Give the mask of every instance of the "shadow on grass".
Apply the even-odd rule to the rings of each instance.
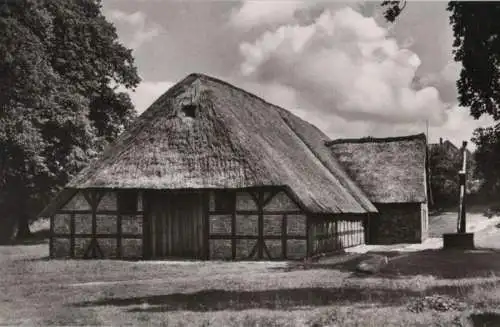
[[[500,276],[500,251],[492,249],[478,249],[474,250],[427,250],[416,252],[375,252],[364,254],[344,254],[340,255],[336,258],[325,258],[313,263],[291,263],[285,268],[274,268],[286,271],[320,269],[328,269],[351,273],[352,277],[359,278],[367,277],[400,278],[410,277],[420,275],[430,275],[442,279],[455,279]],[[381,268],[379,272],[375,274],[364,274],[356,272],[356,268],[359,263],[372,257],[374,255],[383,255],[389,257],[389,262]]]
[[[261,308],[270,309],[288,309],[300,306],[323,306],[335,304],[346,304],[355,302],[381,303],[398,305],[401,301],[411,296],[416,296],[421,293],[404,290],[398,290],[376,289],[366,290],[359,288],[314,288],[286,289],[255,291],[241,291],[209,290],[185,294],[181,293],[140,297],[122,298],[109,298],[92,302],[77,304],[77,306],[89,307],[98,306],[116,306],[120,307],[135,306],[129,311],[142,311],[155,312],[185,310],[196,311],[242,310]]]
[[[354,287],[324,288],[304,288],[255,291],[243,291],[209,290],[191,293],[181,293],[123,298],[106,298],[100,300],[75,304],[76,307],[93,307],[104,306],[127,307],[129,312],[148,312],[191,311],[200,312],[230,310],[236,311],[254,309],[285,310],[306,306],[352,305],[353,303],[364,304],[374,304],[386,306],[406,305],[412,298],[440,294],[462,299],[473,287],[440,286],[422,291],[416,291],[409,289],[368,288]]]
[[[408,277],[420,275],[431,275],[437,278],[446,279],[455,279],[485,277],[500,276],[500,251],[491,249],[461,250],[429,250],[411,253],[405,256],[400,257],[390,261],[387,265],[382,268],[379,275],[383,277]]]
[[[493,327],[500,326],[500,314],[496,313],[488,312],[483,312],[485,313],[472,314],[469,318],[472,323],[473,327]]]

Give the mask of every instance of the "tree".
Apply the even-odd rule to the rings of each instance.
[[[460,184],[459,186],[458,171],[462,170],[463,160],[462,153],[453,148],[437,145],[430,148],[429,153],[430,181],[430,185],[433,197],[433,201],[436,207],[443,208],[455,203],[459,193]],[[467,189],[469,193],[473,193],[477,192],[476,179],[474,172],[474,161],[469,154],[466,159],[467,163]]]
[[[493,127],[479,128],[474,131],[473,138],[473,142],[477,144],[478,146],[475,153],[476,165],[476,172],[483,181],[482,190],[485,195],[489,195],[496,196],[500,191],[500,168],[499,170],[500,162],[500,125],[498,124]]]
[[[100,0],[19,0],[6,2],[0,8],[0,209],[3,220],[17,222],[19,226],[18,237],[29,235],[28,222],[69,179],[121,132],[134,118],[135,112],[128,95],[117,91],[118,86],[133,89],[140,82],[131,52],[119,43],[115,28],[102,14]]]

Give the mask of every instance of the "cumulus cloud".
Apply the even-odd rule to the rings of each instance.
[[[476,120],[471,115],[470,117],[469,109],[456,105],[448,110],[448,119],[442,126],[431,126],[429,133],[429,137],[433,142],[437,142],[441,136],[442,138],[448,139],[458,146],[460,146],[463,140],[470,141],[474,130],[477,128],[487,126],[491,126],[495,123],[491,116],[483,116]],[[468,148],[474,149],[475,145],[469,142]]]
[[[167,81],[152,82],[148,82],[144,81],[137,87],[135,91],[126,91],[128,92],[135,107],[138,113],[141,113],[149,107],[153,102],[170,88],[174,83]]]
[[[373,18],[365,17],[351,8],[347,7],[336,11],[326,10],[310,25],[287,24],[266,32],[253,42],[245,42],[240,45],[240,51],[244,59],[241,68],[242,75],[264,83],[272,83],[285,85],[295,90],[299,96],[319,110],[328,111],[348,121],[365,120],[395,123],[408,123],[428,120],[435,124],[442,124],[446,118],[446,107],[441,100],[435,87],[424,87],[418,91],[412,88],[415,73],[420,65],[420,59],[416,54],[399,46],[395,39],[388,37],[388,31],[377,24]]]
[[[432,86],[439,90],[442,99],[446,102],[455,102],[458,96],[458,92],[456,86],[456,81],[458,80],[462,66],[460,63],[450,60],[440,71],[432,73],[427,74],[418,79],[418,83],[420,87]]]
[[[145,43],[150,41],[159,35],[160,35],[163,30],[160,25],[147,21],[147,17],[143,12],[137,11],[131,14],[118,10],[112,10],[104,14],[122,31],[122,40],[127,46],[133,49],[137,49]]]
[[[277,24],[286,22],[293,18],[296,12],[300,9],[304,9],[310,6],[314,1],[305,2],[295,1],[284,1],[271,0],[267,1],[244,1],[241,7],[233,10],[229,21],[235,26],[240,28],[247,29],[265,24]]]
[[[493,119],[488,116],[484,116],[477,120],[470,116],[468,108],[464,108],[457,105],[452,106],[446,109],[446,120],[438,125],[419,120],[415,121],[395,123],[389,120],[385,121],[373,121],[369,119],[353,121],[342,117],[331,111],[317,109],[300,97],[295,89],[274,82],[268,83],[245,82],[237,84],[270,102],[288,109],[303,119],[315,125],[332,139],[343,138],[356,138],[369,136],[380,137],[388,137],[423,133],[427,133],[430,143],[436,143],[441,138],[448,139],[458,146],[465,140],[470,141],[473,131],[479,127],[494,125]],[[469,148],[473,149],[475,144],[469,143]]]

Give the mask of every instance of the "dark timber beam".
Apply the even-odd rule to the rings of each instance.
[[[203,197],[202,201],[203,209],[203,257],[205,260],[209,260],[210,253],[209,244],[209,235],[210,237],[209,228],[209,197],[210,195],[208,191],[204,192],[203,193]]]
[[[257,242],[258,250],[258,260],[263,259],[264,236],[264,223],[263,216],[264,198],[264,194],[261,190],[258,194],[258,204],[257,202],[258,208],[258,235],[259,237]],[[270,201],[270,196],[266,201]]]

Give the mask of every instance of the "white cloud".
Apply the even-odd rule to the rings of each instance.
[[[147,17],[143,12],[137,11],[131,14],[118,10],[112,10],[104,14],[112,21],[112,22],[120,28],[122,32],[121,34],[123,42],[129,47],[133,49],[137,49],[145,43],[150,41],[159,35],[160,35],[163,30],[160,25],[147,21]]]
[[[458,94],[456,86],[456,81],[458,80],[462,66],[461,63],[455,62],[454,60],[450,60],[439,72],[429,73],[419,78],[419,84],[422,86],[430,86],[434,87],[438,89],[443,100],[443,101],[454,102],[457,100]]]
[[[286,22],[293,18],[297,10],[307,8],[313,1],[306,2],[296,1],[288,1],[271,0],[267,1],[244,1],[241,7],[232,11],[230,21],[232,25],[243,29],[247,29],[264,24],[273,24]]]
[[[495,123],[490,116],[484,116],[477,120],[470,116],[468,109],[463,107],[455,106],[446,109],[447,120],[443,123],[427,125],[425,121],[401,122],[361,120],[354,121],[345,119],[328,110],[319,110],[301,99],[293,88],[281,85],[273,82],[268,84],[260,83],[244,82],[237,84],[274,104],[284,107],[300,117],[316,126],[328,135],[331,139],[344,138],[356,138],[369,136],[378,137],[388,137],[424,133],[428,133],[429,143],[437,143],[440,137],[448,139],[458,146],[464,141],[469,141],[468,149],[474,149],[474,144],[470,141],[473,131],[479,127],[490,126]]]
[[[242,74],[257,81],[286,85],[296,90],[299,96],[323,112],[328,111],[350,121],[365,120],[399,123],[408,123],[428,120],[434,123],[443,123],[446,117],[445,111],[446,107],[440,99],[438,91],[433,86],[414,91],[411,85],[421,61],[415,53],[399,47],[395,40],[387,36],[387,30],[377,25],[374,19],[365,17],[350,8],[344,8],[334,12],[326,10],[310,25],[283,25],[274,30],[263,33],[255,42],[241,44],[240,51],[244,59],[241,68]]]
[[[487,126],[491,126],[494,124],[494,120],[489,116],[484,115],[477,120],[471,116],[468,109],[463,107],[455,106],[448,110],[448,119],[443,125],[431,127],[429,133],[431,142],[437,142],[440,137],[451,140],[455,145],[460,146],[463,141],[469,141],[468,148],[473,148],[476,146],[470,142],[473,132],[477,128]]]
[[[338,138],[371,136],[380,137],[404,135],[426,132],[428,121],[429,142],[437,142],[441,136],[459,145],[464,140],[470,141],[473,130],[479,127],[493,124],[493,120],[486,116],[476,121],[470,115],[468,109],[456,106],[456,81],[461,66],[451,59],[442,69],[432,74],[426,74],[415,83],[417,71],[422,63],[419,56],[408,49],[416,41],[410,36],[405,36],[400,44],[392,37],[387,29],[381,26],[372,18],[362,16],[351,8],[346,7],[335,10],[326,10],[309,24],[298,24],[292,14],[287,14],[288,24],[284,17],[282,23],[268,29],[252,42],[240,43],[240,52],[243,59],[240,69],[241,86],[271,102],[284,107],[317,126],[333,139]],[[442,102],[441,92],[450,102]]]
[[[294,89],[275,83],[268,84],[248,83],[240,83],[241,86],[270,102],[288,109],[303,119],[315,125],[333,139],[340,138],[354,138],[370,136],[377,137],[385,137],[406,135],[422,133],[428,133],[429,142],[436,143],[440,137],[448,139],[458,146],[464,141],[469,141],[469,148],[473,150],[474,146],[470,141],[474,130],[479,127],[490,126],[494,124],[494,120],[489,116],[483,116],[477,120],[470,116],[468,109],[456,105],[446,109],[447,120],[443,123],[427,125],[425,121],[401,122],[361,120],[353,121],[342,118],[332,111],[320,110],[303,101]]]
[[[170,88],[174,83],[167,81],[160,81],[158,82],[143,82],[136,88],[135,92],[131,91],[126,91],[128,92],[135,107],[138,113],[141,113],[149,107],[153,102]]]

